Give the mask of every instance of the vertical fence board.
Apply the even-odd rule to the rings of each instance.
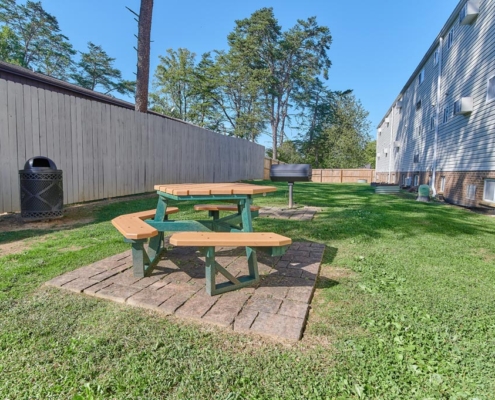
[[[98,157],[98,178],[99,176],[98,185],[98,199],[105,198],[104,189],[104,158],[105,138],[108,133],[104,130],[103,111],[103,103],[94,102],[95,109],[97,114],[98,127],[97,131],[97,143],[98,149],[97,153]]]
[[[79,98],[75,98],[76,110],[76,134],[77,156],[77,160],[76,164],[77,168],[78,186],[77,195],[78,201],[85,201],[84,190],[84,180],[83,171],[84,167],[83,160],[83,138],[82,115],[83,117],[82,108],[83,100]]]
[[[58,169],[62,170],[64,198],[64,203],[68,204],[69,183],[70,177],[68,171],[68,167],[71,156],[71,150],[70,139],[68,139],[67,124],[70,118],[70,104],[67,104],[64,94],[63,95],[58,96],[59,131],[59,139],[60,153],[59,160],[57,164]],[[67,115],[67,111],[69,111],[69,115]]]
[[[108,198],[117,196],[116,195],[116,130],[117,132],[116,124],[113,122],[115,118],[114,114],[115,112],[113,108],[108,105],[105,105],[106,115],[105,119],[105,123],[110,133],[107,136],[107,160],[108,170],[105,175],[107,178],[107,183],[106,185],[108,193],[107,196]]]
[[[246,141],[221,135],[189,124],[73,96],[39,88],[31,87],[0,79],[0,165],[2,169],[0,175],[2,190],[0,194],[0,212],[20,210],[18,170],[22,168],[27,158],[38,155],[50,157],[64,173],[64,204],[151,191],[156,183],[217,182],[244,179],[261,178],[264,147]]]
[[[26,160],[35,156],[33,149],[33,140],[32,123],[31,100],[31,87],[27,85],[22,85],[22,92],[20,101],[22,101],[23,112],[22,113],[24,127],[25,149],[25,156]],[[17,162],[22,163],[21,158]]]
[[[71,160],[70,165],[68,168],[70,176],[71,184],[70,190],[72,191],[72,202],[76,202],[79,201],[78,194],[79,190],[78,163],[78,154],[77,131],[77,119],[76,98],[72,96],[70,98],[70,105],[71,125],[70,129],[71,135]]]
[[[12,82],[7,82],[8,115],[8,147],[6,169],[8,172],[9,179],[6,183],[8,190],[8,196],[4,196],[4,201],[6,201],[6,211],[20,210],[15,206],[20,205],[19,194],[19,183],[18,170],[17,153],[17,134],[16,101],[16,84]]]
[[[73,186],[74,182],[72,174],[73,172],[73,147],[72,143],[73,139],[72,132],[72,121],[71,114],[72,110],[71,103],[71,96],[67,95],[63,95],[64,109],[63,107],[64,113],[63,136],[65,140],[63,151],[65,153],[64,160],[63,172],[64,192],[64,204],[71,204],[75,202],[73,194],[74,192]]]
[[[39,129],[40,151],[40,156],[47,156],[47,129],[46,106],[46,97],[45,90],[38,88],[37,91],[38,102],[39,112]]]
[[[11,208],[10,192],[11,194],[10,179],[9,175],[10,171],[8,160],[10,148],[9,147],[8,111],[7,86],[7,82],[0,78],[0,210]]]
[[[17,147],[17,160],[16,165],[18,169],[22,168],[23,164],[26,160],[26,139],[25,134],[26,134],[24,122],[24,117],[25,109],[24,111],[23,92],[23,85],[19,84],[14,84],[15,100],[16,131]]]
[[[9,120],[9,150],[8,154],[9,176],[10,178],[7,184],[9,191],[10,204],[11,210],[6,211],[19,210],[20,206],[19,187],[19,174],[18,170],[20,169],[17,161],[19,145],[17,141],[17,97],[16,93],[18,84],[11,82],[7,82],[7,96],[9,112],[8,116]]]
[[[41,155],[40,138],[39,113],[39,104],[38,93],[37,88],[31,86],[31,97],[27,100],[31,102],[31,113],[32,145],[33,153],[36,155]]]

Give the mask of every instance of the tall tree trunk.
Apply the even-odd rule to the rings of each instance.
[[[141,0],[138,28],[138,43],[137,52],[138,56],[137,69],[137,76],[135,102],[135,111],[147,112],[148,106],[149,75],[150,55],[150,37],[152,18],[153,0]]]
[[[278,155],[277,152],[277,141],[278,137],[276,125],[272,124],[272,159],[275,160],[276,160]]]

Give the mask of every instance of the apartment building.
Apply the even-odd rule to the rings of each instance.
[[[495,0],[461,0],[437,37],[377,127],[376,181],[411,186],[429,184],[434,195],[440,195],[448,202],[469,207],[495,207]]]

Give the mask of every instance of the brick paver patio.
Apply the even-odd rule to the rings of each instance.
[[[278,219],[286,219],[306,221],[312,220],[315,214],[320,211],[320,208],[314,207],[305,206],[298,208],[291,208],[269,207],[262,207],[259,212],[259,217],[273,218]]]
[[[302,335],[320,266],[325,245],[309,242],[298,242],[292,244],[285,255],[278,257],[270,257],[258,251],[258,265],[261,278],[260,283],[255,287],[251,287],[215,296],[209,296],[205,290],[204,259],[194,248],[170,247],[164,259],[157,266],[150,277],[142,278],[134,277],[132,271],[132,260],[130,251],[113,256],[95,263],[64,274],[49,281],[47,285],[135,306],[154,310],[162,314],[206,322],[244,333],[254,333],[294,341],[299,340]],[[243,248],[217,248],[217,261],[235,276],[247,274],[247,262]],[[222,282],[223,276],[217,274],[218,282]]]

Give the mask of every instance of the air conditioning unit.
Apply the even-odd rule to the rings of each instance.
[[[461,25],[468,25],[472,23],[477,17],[479,13],[479,8],[480,0],[468,0],[464,6],[461,10],[459,16],[459,21]]]
[[[381,153],[377,153],[377,158],[380,158],[381,157]]]
[[[384,122],[388,124],[390,121],[390,120],[387,116],[387,119],[386,117]]]
[[[388,154],[388,148],[386,148],[383,150],[384,154]]]
[[[454,109],[453,111],[454,115],[465,115],[471,113],[473,110],[473,101],[472,97],[461,97],[460,99],[454,102]]]
[[[396,102],[396,108],[402,108],[402,101],[400,100]]]
[[[400,141],[394,141],[394,143],[393,143],[395,148],[400,148]]]

